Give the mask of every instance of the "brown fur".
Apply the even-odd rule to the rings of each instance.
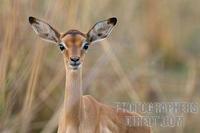
[[[87,43],[91,43],[105,38],[108,36],[117,22],[117,18],[113,17],[103,21],[96,23],[90,31],[86,35],[81,32],[77,30],[70,30],[63,34],[58,33],[54,28],[47,23],[39,19],[33,17],[29,17],[29,21],[37,35],[44,39],[52,42],[57,44],[61,48],[64,58],[64,62],[66,70],[66,82],[64,103],[63,108],[61,112],[60,119],[58,126],[58,133],[150,133],[151,131],[150,127],[144,126],[140,127],[132,126],[132,127],[126,124],[126,116],[136,116],[141,117],[139,114],[135,113],[124,112],[98,102],[91,96],[82,96],[82,71],[80,66],[79,69],[73,69],[73,70],[69,68],[70,60],[73,61],[76,59],[80,60],[80,64],[77,65],[82,64],[85,52],[86,51],[82,49],[83,41],[87,40]],[[71,58],[75,56],[77,58]],[[59,44],[62,42],[64,44]]]
[[[82,96],[83,107],[81,109],[83,114],[83,118],[75,120],[77,124],[77,133],[151,133],[151,128],[146,126],[143,126],[139,127],[126,125],[125,121],[125,117],[129,116],[133,116],[142,117],[138,114],[133,112],[133,113],[128,112],[118,111],[114,108],[107,105],[102,104],[95,100],[92,96],[88,95],[84,96]],[[63,126],[67,129],[68,125],[62,125],[64,120],[64,119],[60,121],[60,125],[58,126]],[[68,133],[67,130],[64,130],[62,131],[57,132],[59,133]],[[68,118],[66,118],[65,121],[72,121]]]
[[[72,35],[77,35],[77,34],[81,35],[85,37],[86,35],[83,33],[77,30],[73,29],[71,30],[70,30],[65,33],[64,33],[62,37],[63,37],[67,35],[69,35],[67,34],[74,36]]]
[[[70,57],[77,56],[75,57],[80,57],[80,61],[82,64],[84,57],[84,52],[86,51],[82,50],[82,44],[85,39],[85,35],[79,31],[77,30],[71,30],[65,33],[66,34],[61,35],[61,40],[65,43],[68,48],[68,50],[65,50],[64,53],[64,57],[66,61],[67,62],[68,62]]]
[[[58,133],[150,133],[151,129],[147,126],[137,127],[126,125],[126,116],[136,116],[141,117],[139,114],[120,111],[114,108],[107,105],[102,104],[97,101],[91,96],[82,96],[81,87],[81,70],[71,71],[66,67],[67,75],[66,85],[67,84],[65,92],[67,95],[64,102],[65,104],[63,110],[61,114],[61,118],[59,124],[59,128]],[[85,38],[85,36],[80,32],[76,30],[71,30],[61,36],[62,41],[67,45],[68,49],[65,51],[64,56],[65,60],[69,60],[69,57],[76,56],[80,56],[83,62],[83,57],[81,54],[81,45]],[[66,66],[67,66],[67,61],[65,61]]]
[[[81,90],[82,84],[81,86],[82,76],[81,69],[74,71],[69,70],[66,66],[66,81],[65,96],[63,109],[61,113],[60,118],[59,124],[58,133],[150,133],[151,131],[150,127],[144,126],[139,127],[135,126],[131,126],[127,125],[126,121],[126,117],[129,116],[134,116],[141,117],[140,115],[136,113],[124,112],[123,111],[101,103],[97,101],[91,96],[87,95],[88,96],[82,96],[82,88]]]
[[[126,116],[136,116],[141,117],[140,115],[136,113],[132,113],[128,112],[118,111],[117,109],[107,105],[100,103],[93,98],[92,96],[88,95],[82,97],[86,110],[88,111],[87,114],[88,117],[92,119],[89,120],[92,120],[91,123],[92,124],[96,125],[95,132],[93,133],[101,133],[101,124],[103,127],[103,125],[107,127],[112,133],[150,133],[150,128],[148,127],[142,126],[144,127],[132,127],[126,124],[125,121]],[[94,114],[92,117],[91,114]]]

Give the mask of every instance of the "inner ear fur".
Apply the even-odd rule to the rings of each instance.
[[[31,16],[29,18],[29,22],[31,25],[33,29],[39,37],[40,37],[45,40],[55,43],[59,43],[60,41],[60,33],[51,26],[51,25],[44,21]]]
[[[117,18],[115,17],[111,17],[113,18],[109,18],[109,19],[97,22],[89,31],[87,34],[87,39],[89,42],[93,42],[101,40],[105,38],[109,35],[116,24],[117,22]]]

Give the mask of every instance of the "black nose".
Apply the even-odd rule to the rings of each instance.
[[[74,62],[78,62],[80,58],[81,57],[70,57],[70,60]]]

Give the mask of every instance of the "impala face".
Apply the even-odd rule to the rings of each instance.
[[[33,17],[29,17],[29,22],[34,30],[38,36],[47,41],[49,41],[57,45],[60,49],[60,50],[64,57],[65,64],[69,69],[76,70],[81,67],[81,66],[83,62],[84,56],[89,47],[92,43],[106,38],[111,32],[113,28],[116,24],[117,23],[117,19],[115,17],[104,20],[97,23],[91,28],[87,34],[85,34],[77,30],[70,30],[63,34],[60,33],[47,23],[41,20],[37,19]]]
[[[62,35],[61,40],[61,44],[60,42],[59,47],[64,56],[65,62],[68,67],[74,70],[75,70],[81,67],[82,63],[83,63],[84,55],[88,48],[89,43],[86,40],[86,36],[82,33],[76,30],[71,30],[66,33]]]

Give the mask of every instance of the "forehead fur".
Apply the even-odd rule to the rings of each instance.
[[[76,35],[80,35],[84,37],[85,37],[87,36],[83,33],[77,30],[71,29],[73,30],[70,30],[65,33],[64,33],[62,37],[66,36],[67,35],[75,36]]]
[[[71,30],[67,32],[62,36],[62,41],[69,47],[72,45],[81,46],[83,41],[85,40],[85,35],[79,31],[77,30]]]

